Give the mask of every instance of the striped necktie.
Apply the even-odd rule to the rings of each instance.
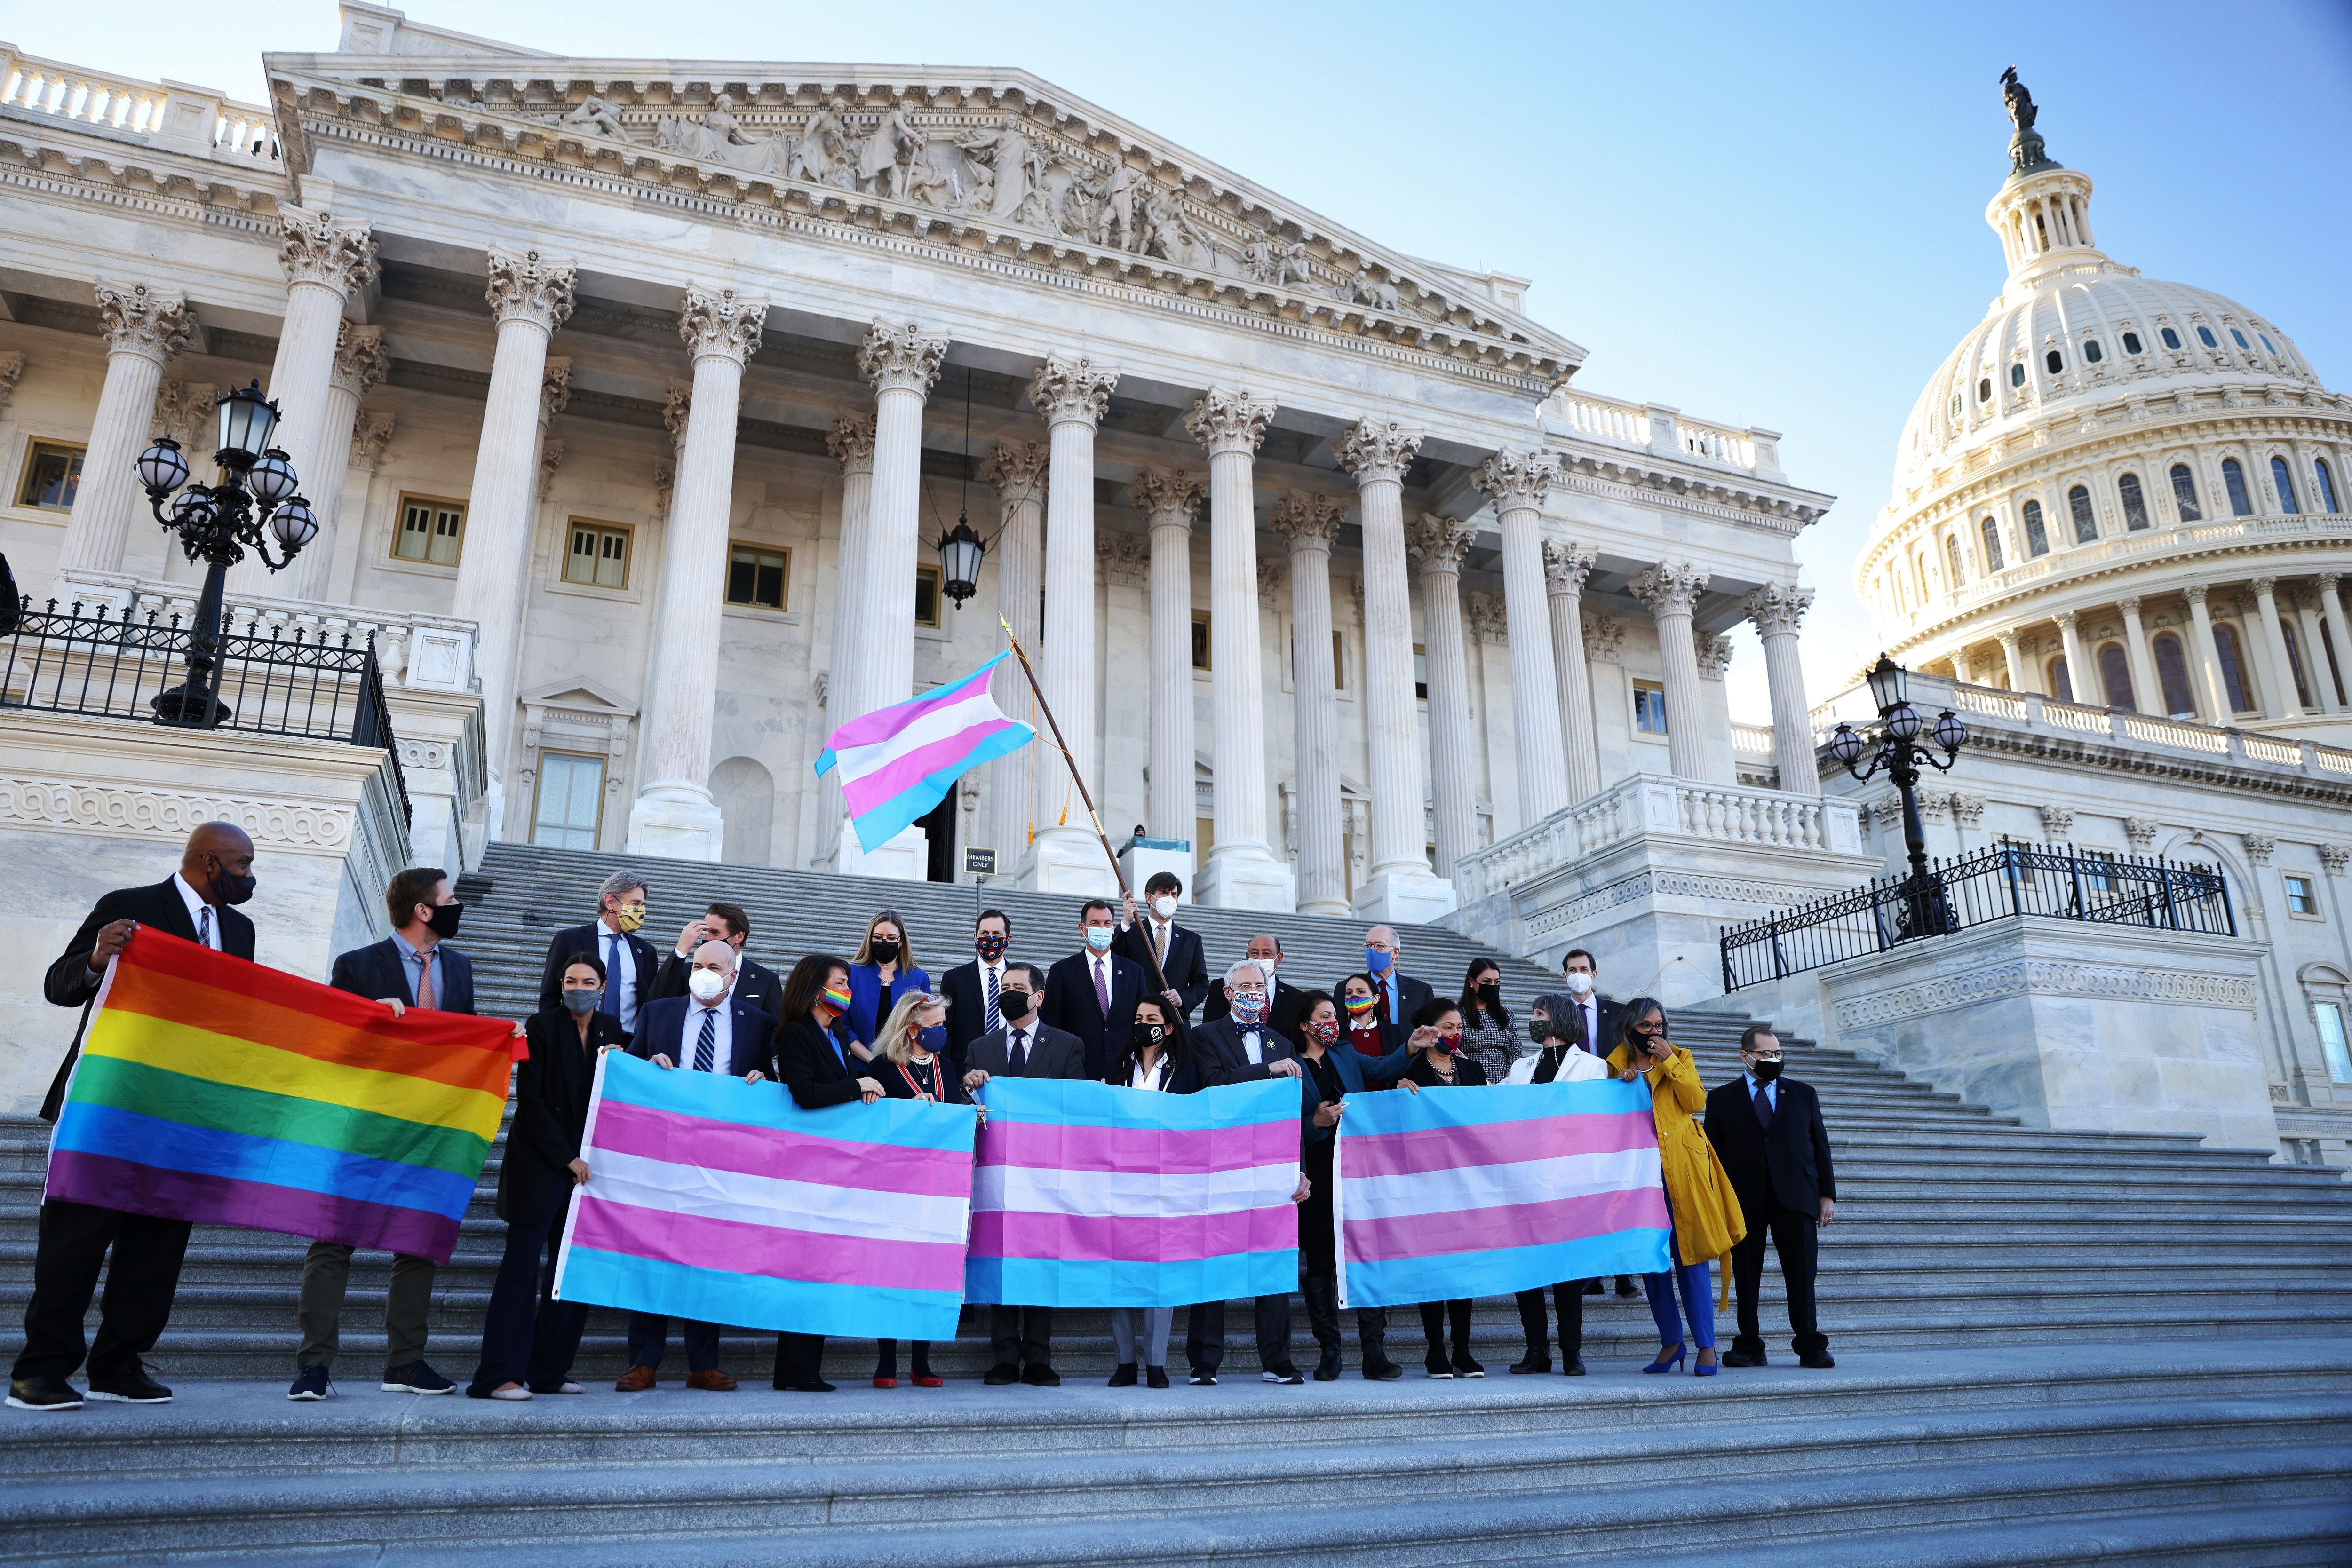
[[[992,1031],[1002,1027],[1000,1009],[1000,985],[996,970],[991,967],[987,972],[986,1026],[987,1031]]]
[[[705,1009],[696,1051],[694,1071],[708,1072],[714,1070],[715,1024],[715,1009]]]

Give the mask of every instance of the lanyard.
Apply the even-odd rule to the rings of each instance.
[[[930,1074],[932,1081],[932,1097],[937,1102],[945,1103],[944,1082],[936,1052],[930,1064]],[[902,1078],[917,1094],[923,1092],[922,1086],[904,1061],[897,1064]]]

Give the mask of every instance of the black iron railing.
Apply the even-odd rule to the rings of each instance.
[[[1966,855],[1931,862],[1926,877],[1895,876],[1721,931],[1721,960],[1726,991],[1885,950],[1907,940],[1950,934],[2000,919],[2030,916],[2235,936],[2234,915],[2222,873],[2208,866],[2057,845],[2006,841]]]
[[[62,610],[54,600],[37,610],[28,599],[20,602],[16,624],[0,643],[0,707],[143,720],[163,726],[335,741],[386,749],[398,809],[406,821],[412,813],[372,633],[362,639],[260,621],[253,612],[231,610],[211,654],[212,723],[192,723],[175,693],[184,686],[194,632],[176,617],[73,604]]]

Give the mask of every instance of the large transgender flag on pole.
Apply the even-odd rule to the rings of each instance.
[[[1349,1095],[1334,1157],[1342,1305],[1374,1307],[1492,1295],[1607,1275],[1661,1272],[1668,1268],[1668,1219],[1648,1083],[1600,1081]]]
[[[963,772],[1013,752],[1034,738],[1034,727],[1003,716],[988,689],[991,672],[1008,653],[1000,653],[970,674],[907,702],[875,710],[834,730],[814,768],[819,776],[838,766],[845,802],[861,846],[871,853],[935,808]]]

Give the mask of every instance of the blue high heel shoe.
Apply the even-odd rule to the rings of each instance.
[[[1687,1343],[1678,1343],[1672,1356],[1664,1362],[1646,1364],[1642,1370],[1646,1374],[1665,1374],[1675,1370],[1687,1354]]]
[[[1693,1375],[1698,1376],[1709,1376],[1717,1375],[1720,1367],[1720,1358],[1718,1354],[1718,1362],[1715,1364],[1703,1364],[1693,1362]]]

